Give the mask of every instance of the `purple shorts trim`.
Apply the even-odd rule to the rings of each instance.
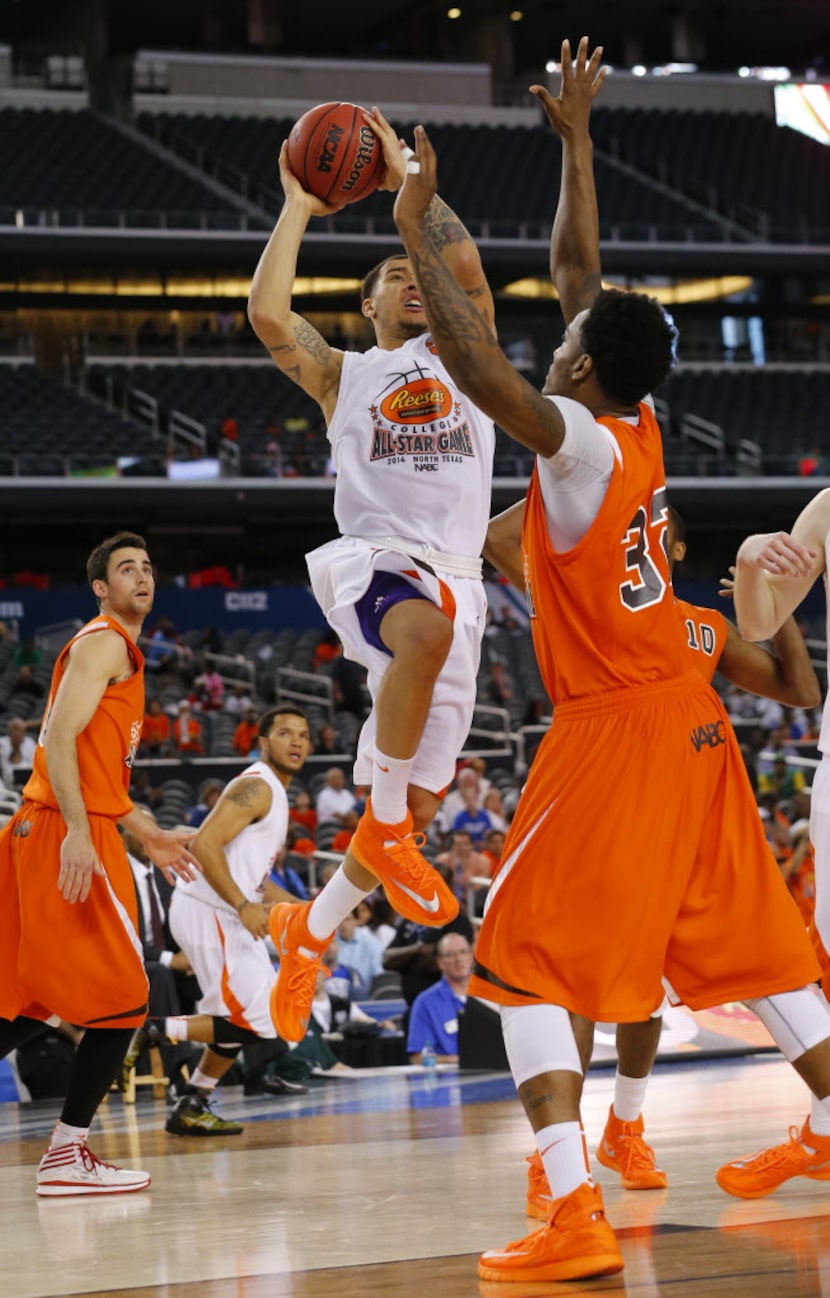
[[[364,639],[370,645],[392,657],[391,652],[382,640],[380,634],[380,626],[386,612],[396,604],[411,599],[427,599],[428,597],[420,592],[406,579],[395,573],[379,571],[374,574],[367,590],[354,606]]]

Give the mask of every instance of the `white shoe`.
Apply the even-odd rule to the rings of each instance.
[[[127,1193],[147,1188],[152,1178],[144,1171],[123,1169],[102,1161],[90,1150],[85,1141],[79,1140],[66,1145],[50,1148],[42,1158],[37,1171],[37,1195],[54,1197],[75,1195]]]

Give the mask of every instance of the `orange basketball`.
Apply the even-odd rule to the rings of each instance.
[[[338,206],[355,202],[374,191],[384,178],[385,168],[380,141],[363,117],[363,109],[352,103],[333,102],[319,105],[305,113],[294,125],[288,138],[288,161],[292,171],[304,189],[327,203]]]

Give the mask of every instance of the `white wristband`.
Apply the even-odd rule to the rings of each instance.
[[[407,162],[414,157],[414,150],[410,147],[404,144],[401,148],[401,152],[403,159]]]

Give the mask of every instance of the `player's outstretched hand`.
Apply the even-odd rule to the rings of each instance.
[[[813,569],[817,555],[814,550],[794,540],[790,534],[785,532],[778,532],[769,534],[759,534],[749,538],[741,545],[738,554],[739,565],[756,567],[773,575],[799,578],[808,576]]]
[[[394,218],[399,231],[407,224],[421,226],[425,214],[437,191],[437,156],[423,126],[418,125],[414,129],[415,156],[407,161],[405,182],[399,192],[394,207]]]
[[[413,155],[405,140],[399,138],[393,128],[376,105],[370,111],[365,111],[363,115],[366,122],[378,138],[381,144],[386,168],[383,180],[378,186],[379,190],[397,192],[401,187],[406,176],[406,165],[408,157]]]
[[[174,883],[176,876],[186,881],[192,881],[202,873],[202,868],[198,860],[189,850],[188,845],[195,835],[195,830],[166,830],[157,828],[155,832],[144,839],[144,844],[152,860],[159,868],[170,883]]]
[[[279,157],[279,174],[286,201],[305,205],[310,216],[323,216],[332,215],[341,210],[343,205],[331,205],[324,202],[304,189],[291,169],[288,160],[288,143],[286,139],[281,146]]]
[[[575,62],[572,58],[569,40],[564,40],[561,49],[561,83],[559,96],[554,98],[544,86],[536,84],[530,87],[531,92],[540,100],[552,127],[562,138],[588,134],[591,107],[604,82],[607,69],[601,66],[603,47],[599,46],[589,55],[589,39],[585,36],[580,39]]]
[[[736,569],[734,565],[730,565],[729,570],[730,576],[720,578],[719,583],[720,588],[718,593],[721,598],[728,599],[732,599],[734,595],[735,575]]]

